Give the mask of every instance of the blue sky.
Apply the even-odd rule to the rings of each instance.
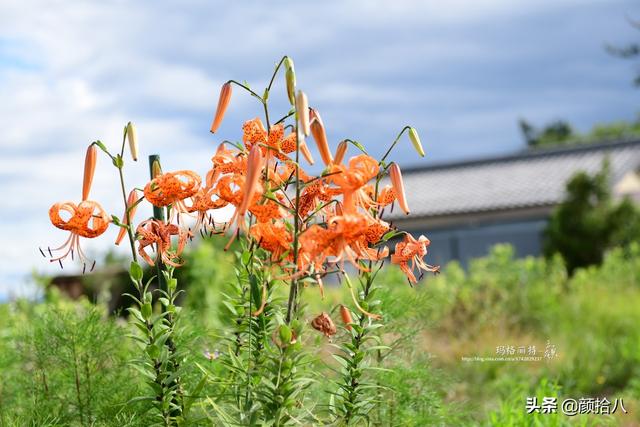
[[[484,156],[522,149],[523,143],[516,124],[521,116],[538,125],[562,117],[584,131],[596,122],[635,119],[640,91],[631,87],[635,64],[607,55],[604,43],[625,44],[639,37],[625,19],[640,16],[640,5],[630,0],[454,0],[449,2],[396,0],[387,3],[367,1],[284,2],[145,1],[58,1],[4,0],[0,5],[0,183],[5,200],[0,215],[0,297],[25,293],[30,272],[58,272],[39,255],[37,246],[58,245],[66,235],[49,224],[46,210],[56,201],[75,200],[80,196],[84,150],[96,138],[117,147],[123,126],[130,119],[137,124],[142,154],[161,153],[165,170],[191,168],[204,174],[217,141],[238,138],[242,121],[260,114],[259,105],[236,90],[229,113],[216,137],[207,133],[221,83],[231,78],[248,81],[253,87],[263,88],[275,62],[285,53],[295,60],[299,87],[307,92],[311,103],[320,110],[333,143],[347,136],[364,142],[373,154],[381,154],[401,127],[409,123],[420,130],[429,162]],[[92,194],[109,212],[121,215],[113,167],[101,158]],[[401,144],[394,157],[403,167],[420,165],[409,143]],[[115,229],[100,239],[85,242],[84,248],[95,253],[111,247]],[[132,186],[145,184],[146,162],[131,165],[128,181]],[[286,109],[281,83],[274,95],[274,108]]]

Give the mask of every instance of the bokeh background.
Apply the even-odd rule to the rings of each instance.
[[[608,54],[605,45],[626,45],[639,35],[628,20],[640,12],[637,2],[630,0],[572,0],[396,1],[392,2],[346,1],[305,2],[123,1],[58,1],[4,0],[0,5],[0,183],[3,197],[0,225],[0,300],[29,291],[31,272],[52,273],[58,270],[41,257],[37,247],[60,244],[66,234],[49,226],[46,209],[56,201],[77,199],[80,193],[84,147],[97,138],[114,148],[120,143],[122,128],[129,119],[137,124],[142,154],[161,153],[165,170],[191,168],[203,174],[218,141],[239,138],[241,121],[259,114],[259,105],[237,90],[229,114],[217,136],[208,133],[220,85],[229,78],[248,81],[253,87],[263,87],[276,61],[285,53],[295,58],[299,86],[309,94],[310,102],[322,112],[331,142],[348,136],[366,143],[373,155],[382,153],[404,123],[420,130],[428,158],[418,159],[407,142],[399,146],[395,157],[403,167],[511,152],[525,146],[516,121],[522,117],[538,125],[560,118],[585,131],[597,122],[635,119],[639,92],[632,85],[634,64]],[[92,195],[112,213],[120,213],[114,170],[104,157],[100,161]],[[143,160],[130,169],[128,183],[142,186],[148,170]],[[114,228],[106,238],[86,243],[84,248],[97,254],[111,247]],[[287,108],[281,97],[282,112]]]

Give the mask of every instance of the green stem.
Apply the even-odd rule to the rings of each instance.
[[[301,188],[299,176],[299,151],[298,124],[296,119],[295,131],[296,137],[295,171],[296,175],[295,179],[296,185],[295,210],[294,223],[293,248],[294,277],[297,273],[299,245],[300,217],[299,210]],[[298,289],[298,279],[294,278],[291,282],[287,308],[286,324],[290,324],[296,304]]]
[[[398,142],[403,133],[409,129],[411,127],[407,125],[400,131],[398,135],[389,148],[382,158],[380,159],[379,164],[383,164],[386,159],[392,150]]]

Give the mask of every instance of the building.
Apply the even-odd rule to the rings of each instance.
[[[605,159],[609,161],[614,195],[627,196],[640,200],[640,140],[529,150],[512,155],[435,165],[402,171],[411,215],[406,217],[398,208],[388,218],[401,229],[428,236],[431,241],[429,263],[443,265],[450,260],[460,260],[465,266],[469,259],[485,255],[491,246],[498,243],[509,243],[513,245],[518,256],[537,255],[542,251],[543,231],[554,207],[564,199],[566,183],[578,171],[596,174],[601,168]]]

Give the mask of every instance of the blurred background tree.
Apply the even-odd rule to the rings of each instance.
[[[576,132],[570,123],[564,120],[555,120],[539,128],[535,127],[531,123],[524,119],[520,119],[518,123],[525,142],[529,148],[549,147],[554,146],[615,141],[640,137],[640,116],[633,121],[619,121],[595,124],[590,131],[583,133]]]
[[[620,201],[615,201],[612,196],[608,163],[605,162],[600,172],[592,176],[584,172],[574,175],[568,182],[566,199],[554,211],[545,231],[545,256],[551,257],[558,253],[564,258],[570,274],[577,268],[601,263],[607,250],[617,246],[626,247],[632,242],[640,240],[640,211],[630,199],[626,198]]]

